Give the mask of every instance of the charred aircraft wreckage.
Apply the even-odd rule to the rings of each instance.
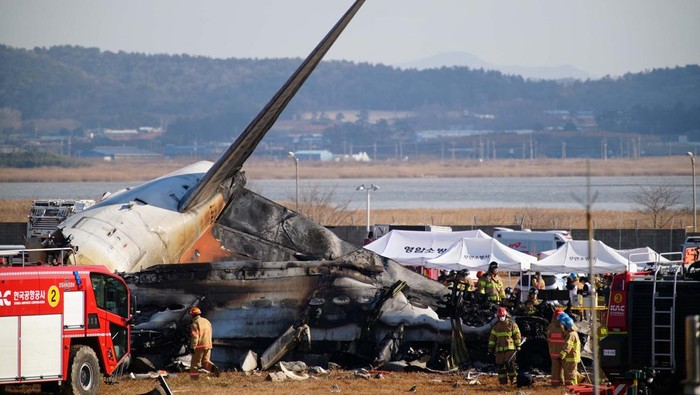
[[[245,175],[239,170],[289,102],[364,2],[357,0],[216,163],[200,162],[134,188],[117,192],[63,222],[53,238],[57,245],[74,247],[74,264],[103,264],[125,275],[139,306],[132,341],[134,356],[144,358],[161,368],[185,351],[190,307],[198,305],[214,326],[214,360],[227,368],[237,367],[241,351],[253,350],[260,354],[259,366],[266,369],[286,355],[303,359],[312,355],[378,366],[394,358],[415,359],[428,354],[432,368],[444,369],[465,362],[486,361],[486,342],[494,316],[495,306],[464,299],[440,283],[424,277],[370,251],[344,241],[324,227],[245,188]],[[528,340],[523,346],[536,368],[549,362],[543,332],[548,320],[531,316],[518,322]]]

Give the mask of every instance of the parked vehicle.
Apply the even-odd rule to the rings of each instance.
[[[563,245],[572,238],[569,232],[564,230],[532,231],[528,229],[518,231],[508,228],[499,228],[494,229],[493,238],[505,245],[516,250],[535,256],[539,257],[542,252],[556,249]]]
[[[566,278],[568,274],[560,273],[543,273],[541,276],[545,283],[545,290],[566,290]],[[515,291],[520,293],[520,300],[524,302],[527,298],[528,292],[531,286],[531,280],[534,276],[535,273],[529,272],[527,273],[523,273],[514,289]]]
[[[45,391],[75,394],[98,394],[102,373],[110,375],[127,360],[130,354],[130,292],[123,279],[112,273],[104,266],[74,266],[27,265],[19,267],[0,267],[0,337],[3,351],[0,355],[0,385],[40,383]]]
[[[685,378],[687,361],[692,360],[685,345],[686,317],[700,315],[700,274],[692,267],[694,263],[686,264],[680,260],[660,264],[652,271],[636,273],[627,272],[614,275],[611,286],[607,324],[607,336],[601,340],[601,367],[615,388],[615,393],[681,393],[681,386]],[[691,249],[697,246],[688,245]]]

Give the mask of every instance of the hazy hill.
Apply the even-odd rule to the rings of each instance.
[[[599,130],[667,135],[692,134],[700,127],[700,67],[696,65],[625,75],[621,77],[560,83],[552,80],[529,81],[524,78],[482,68],[452,67],[418,70],[343,61],[323,62],[292,102],[282,118],[291,118],[303,111],[374,110],[411,111],[421,115],[420,119],[405,120],[408,129],[437,128],[539,129],[547,126],[548,115],[585,111],[595,117]],[[65,46],[29,50],[0,46],[0,130],[35,132],[36,123],[18,122],[48,119],[70,119],[83,128],[109,127],[122,128],[158,124],[164,120],[185,138],[214,139],[234,134],[244,126],[297,66],[300,59],[215,59],[182,55],[153,55],[107,52],[92,48]],[[193,129],[202,134],[193,137]]]
[[[410,62],[400,64],[399,68],[415,68],[421,70],[433,68],[439,68],[443,66],[452,67],[467,67],[474,69],[496,70],[509,75],[519,75],[527,79],[535,79],[554,80],[571,79],[584,80],[592,78],[589,74],[570,65],[550,66],[535,66],[531,67],[527,66],[505,65],[498,65],[487,62],[472,54],[465,52],[443,52],[432,56]]]

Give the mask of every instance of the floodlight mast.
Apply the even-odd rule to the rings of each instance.
[[[370,195],[372,191],[380,190],[379,186],[372,184],[368,187],[362,184],[356,188],[356,191],[360,191],[364,190],[367,192],[366,197],[366,208],[367,220],[366,229],[368,236],[370,232],[371,220],[370,211],[371,213],[371,200]]]

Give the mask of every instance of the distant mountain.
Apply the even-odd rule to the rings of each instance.
[[[448,67],[419,70],[345,61],[328,61],[321,64],[299,92],[280,119],[295,119],[299,114],[326,111],[331,120],[343,111],[357,112],[366,111],[413,112],[417,116],[398,124],[394,135],[404,139],[413,130],[507,130],[555,128],[573,130],[579,117],[587,122],[585,127],[608,131],[688,136],[693,141],[700,141],[700,66],[695,65],[670,69],[660,69],[592,80],[574,80],[567,84],[552,80],[527,80],[517,75],[493,71],[495,67],[462,53],[462,59],[471,58],[470,67]],[[167,123],[170,142],[180,144],[193,138],[192,131],[201,131],[201,141],[223,141],[244,128],[298,65],[299,59],[220,59],[183,55],[156,55],[103,51],[96,48],[61,46],[28,50],[0,45],[0,144],[19,127],[27,134],[35,133],[38,120],[59,120],[81,125],[86,129],[97,128],[127,129]],[[362,129],[341,130],[334,144],[342,146],[359,136]],[[378,141],[377,133],[366,135],[363,143]]]
[[[570,65],[552,66],[541,66],[535,67],[511,65],[498,65],[487,62],[472,54],[465,52],[443,52],[435,55],[414,61],[400,64],[396,66],[404,69],[408,69],[412,68],[420,70],[444,67],[461,66],[465,66],[473,69],[496,70],[509,75],[519,75],[527,79],[549,80],[570,79],[586,80],[593,77],[585,72]]]

